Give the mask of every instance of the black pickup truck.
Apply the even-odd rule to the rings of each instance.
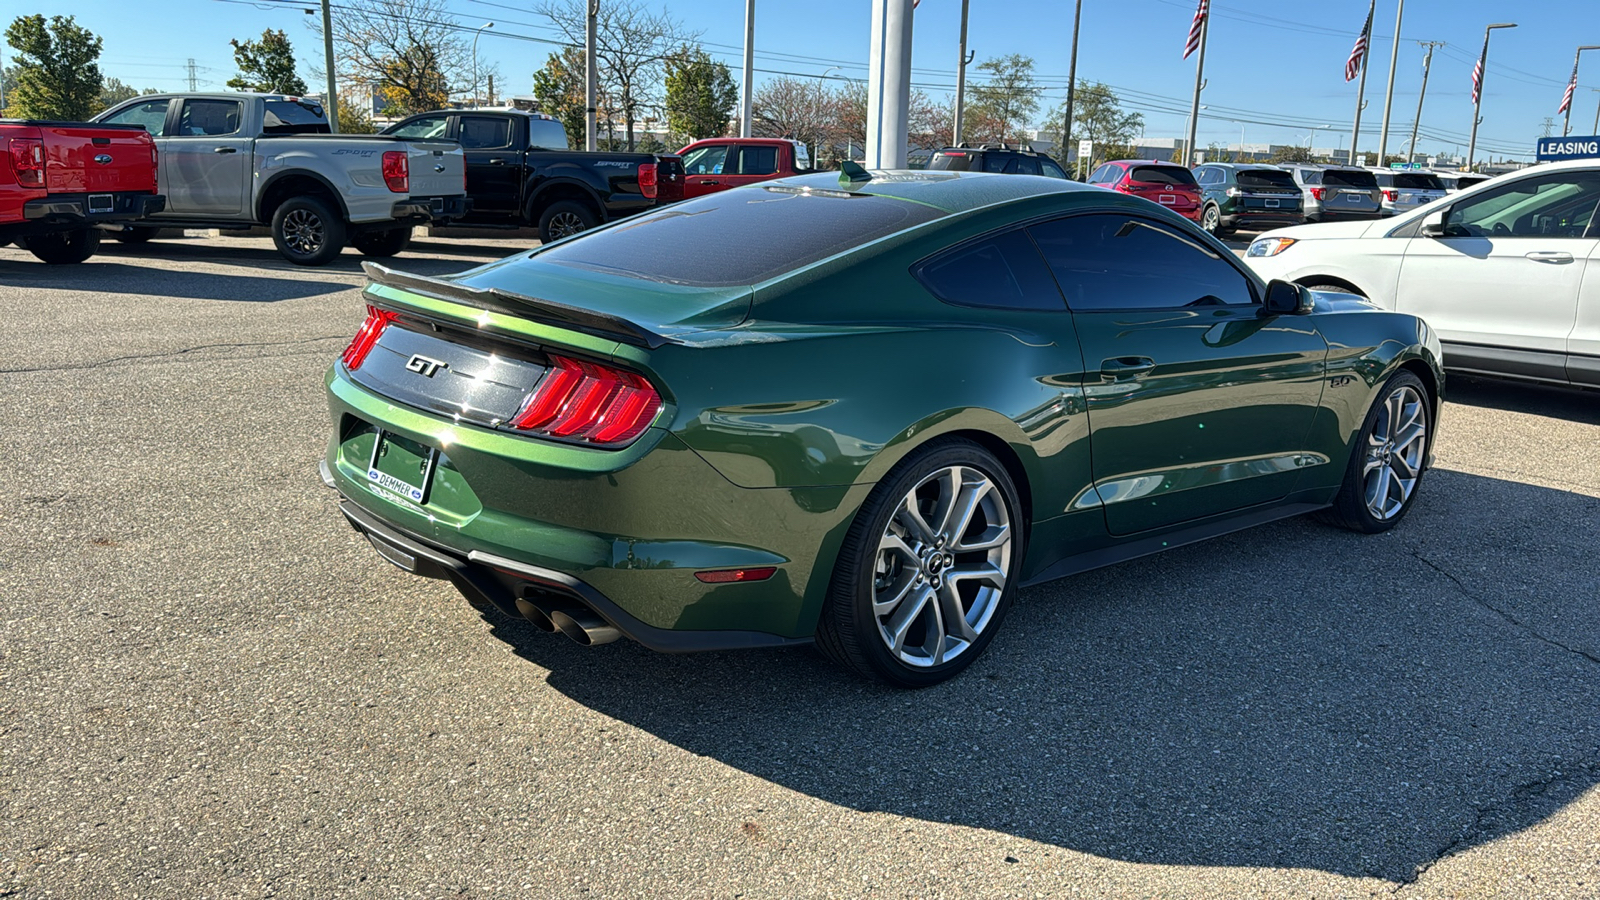
[[[547,243],[606,222],[679,200],[683,198],[684,172],[679,156],[642,153],[570,151],[562,124],[546,115],[515,110],[446,110],[417,114],[387,127],[383,133],[408,138],[447,138],[456,140],[465,151],[467,190],[473,208],[460,224],[499,226],[537,225],[541,240]]]

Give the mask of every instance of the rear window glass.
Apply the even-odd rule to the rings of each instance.
[[[458,140],[465,150],[492,150],[509,148],[511,144],[511,120],[506,117],[472,116],[461,116],[458,128]]]
[[[1295,189],[1296,185],[1291,174],[1285,171],[1269,170],[1247,170],[1238,173],[1237,182],[1241,188],[1276,188]]]
[[[1326,185],[1363,188],[1374,188],[1378,186],[1374,173],[1356,170],[1342,170],[1332,169],[1322,171],[1322,183]]]
[[[559,121],[540,119],[529,119],[529,148],[556,150],[568,149],[568,138],[562,125]]]
[[[330,127],[321,105],[306,101],[268,100],[264,105],[263,134],[291,134],[330,133]]]
[[[1135,182],[1150,184],[1161,184],[1179,186],[1196,186],[1197,183],[1189,170],[1176,166],[1135,166],[1132,171],[1130,179]]]
[[[1419,190],[1444,190],[1444,186],[1437,176],[1427,173],[1396,173],[1393,177],[1395,187]]]
[[[781,186],[721,192],[673,205],[535,253],[533,258],[541,261],[655,281],[695,286],[725,286],[753,284],[790,272],[827,257],[945,215],[940,209],[892,198],[867,195],[812,194]]]
[[[928,168],[934,170],[968,171],[972,162],[972,155],[965,153],[938,153],[932,158]]]
[[[1468,177],[1464,176],[1456,179],[1456,184],[1458,188],[1463,189],[1482,183],[1490,179],[1486,177]]]

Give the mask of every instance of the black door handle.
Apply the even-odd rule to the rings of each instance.
[[[224,154],[231,154],[237,152],[237,148],[228,146],[223,146],[221,147],[217,147],[213,149],[213,153]]]
[[[1102,363],[1101,372],[1102,378],[1112,380],[1134,377],[1148,373],[1154,369],[1156,365],[1153,359],[1146,357],[1122,357],[1105,359]]]

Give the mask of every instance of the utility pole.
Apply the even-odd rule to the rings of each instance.
[[[1386,144],[1390,121],[1390,115],[1393,95],[1404,2],[1404,0],[1399,0],[1392,44],[1390,65],[1379,144],[1378,159],[1379,166],[1383,166],[1386,153]]]
[[[740,123],[740,136],[746,138],[752,137],[753,91],[753,53],[755,0],[746,0],[745,33],[745,41],[744,45]]]
[[[1062,143],[1060,161],[1064,164],[1071,153],[1071,131],[1073,122],[1075,91],[1075,74],[1081,16],[1082,0],[1076,0],[1071,48],[1069,60],[1069,82],[1067,88],[1062,136]]]
[[[1207,8],[1201,22],[1194,92],[1185,145],[1185,156],[1184,163],[1186,167],[1194,162],[1194,147],[1196,139],[1198,115],[1200,110],[1200,97],[1205,84],[1203,77],[1204,65],[1209,23],[1209,8]]]
[[[336,91],[336,74],[332,32],[330,4],[329,0],[321,0],[322,28],[324,43],[326,82],[326,95],[324,99],[324,107],[331,133],[339,133],[338,101]]]
[[[1477,129],[1482,120],[1480,112],[1487,66],[1487,51],[1492,30],[1517,27],[1515,23],[1497,23],[1486,26],[1483,49],[1476,68],[1477,76],[1475,90],[1476,95],[1473,113],[1473,120],[1469,142],[1469,149],[1467,157],[1467,170],[1471,171],[1475,150]]]
[[[1597,108],[1593,132],[1596,134],[1600,134],[1600,89],[1591,88],[1597,95]]]
[[[1579,62],[1582,53],[1586,50],[1600,49],[1600,45],[1588,45],[1578,47],[1575,55],[1574,66],[1571,83],[1575,94]],[[1572,101],[1568,101],[1565,105],[1565,116],[1562,133],[1563,137],[1569,135]]]
[[[952,145],[959,145],[962,140],[964,110],[965,70],[971,59],[967,51],[967,37],[969,0],[962,0],[958,54],[958,66],[954,118],[952,133]]]
[[[1357,102],[1352,132],[1352,141],[1347,162],[1352,166],[1358,165],[1356,156],[1359,137],[1361,118],[1366,102],[1364,98],[1364,88],[1367,74],[1371,48],[1371,40],[1370,33],[1373,14],[1375,10],[1375,0],[1373,0],[1369,5],[1369,15],[1366,22],[1366,32],[1364,36],[1367,46],[1360,60],[1360,71]]]
[[[585,106],[586,110],[585,129],[585,147],[588,152],[597,151],[598,133],[596,98],[598,87],[598,78],[596,56],[597,17],[599,0],[586,0],[585,49]]]
[[[1442,45],[1443,42],[1431,41],[1429,42],[1418,42],[1420,46],[1425,46],[1427,50],[1424,62],[1424,69],[1416,116],[1408,146],[1408,162],[1416,153],[1416,141],[1431,64],[1431,58],[1436,47]]]
[[[487,75],[487,85],[489,104],[492,108],[495,104],[495,98],[494,75],[492,72]]]
[[[1542,137],[1549,137],[1553,131],[1554,123],[1553,118],[1548,116],[1543,118],[1543,126]]]

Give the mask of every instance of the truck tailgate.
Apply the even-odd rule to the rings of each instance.
[[[154,141],[142,128],[66,123],[42,123],[36,123],[44,145],[46,161],[46,189],[51,193],[119,192],[155,192],[157,188]]]
[[[465,157],[460,145],[453,141],[413,140],[404,143],[408,153],[411,196],[451,196],[465,194]]]

